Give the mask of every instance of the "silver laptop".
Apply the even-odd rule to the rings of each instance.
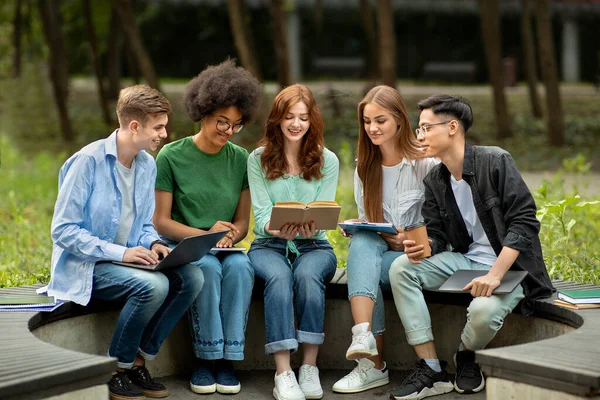
[[[468,283],[475,278],[486,275],[489,271],[483,270],[457,270],[454,274],[447,279],[437,290],[442,292],[463,293],[469,293],[462,290]],[[512,292],[521,282],[527,275],[529,273],[526,271],[508,270],[501,281],[501,283],[493,292],[493,294],[504,294]]]
[[[129,267],[154,271],[163,270],[169,268],[176,267],[199,260],[211,250],[221,238],[222,238],[230,231],[221,231],[219,232],[211,232],[185,238],[163,259],[156,264],[146,265],[147,264],[132,263],[116,261],[111,262],[115,264]]]

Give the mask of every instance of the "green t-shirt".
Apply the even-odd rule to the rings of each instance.
[[[207,230],[218,220],[231,222],[233,218],[242,190],[248,189],[247,166],[248,152],[243,148],[229,142],[216,154],[208,154],[200,150],[194,143],[192,137],[187,137],[166,145],[161,150],[156,159],[157,167],[156,189],[173,193],[173,202],[171,212],[172,219],[190,227]]]

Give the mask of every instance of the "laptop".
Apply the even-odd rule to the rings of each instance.
[[[167,256],[156,264],[146,265],[147,264],[132,263],[117,261],[112,261],[113,264],[152,271],[159,271],[169,268],[176,267],[199,260],[211,250],[221,238],[222,238],[230,231],[222,231],[218,232],[210,232],[195,236],[187,237],[177,244]]]
[[[447,279],[437,290],[442,292],[461,293],[469,293],[462,290],[468,283],[475,278],[486,275],[489,271],[483,270],[457,270],[454,274]],[[527,271],[508,270],[501,281],[501,283],[493,292],[493,294],[506,294],[512,292],[521,282],[527,275]]]

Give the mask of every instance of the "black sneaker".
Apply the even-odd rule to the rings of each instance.
[[[390,396],[392,400],[411,399],[422,399],[431,396],[443,394],[453,391],[454,387],[452,383],[447,378],[445,369],[446,365],[446,361],[440,361],[442,372],[433,371],[422,358],[416,365],[416,369],[404,380],[400,387],[396,388]]]
[[[153,398],[162,398],[168,396],[168,391],[165,386],[160,383],[156,382],[151,376],[149,372],[145,366],[135,366],[131,369],[126,371],[127,374],[131,381],[140,388],[145,396]]]
[[[467,394],[479,392],[485,387],[485,380],[479,366],[475,361],[475,352],[468,350],[467,350],[457,352],[454,356],[454,360],[456,365],[456,375],[454,385],[455,390],[460,393],[467,393]]]
[[[146,396],[136,387],[133,385],[126,372],[118,372],[117,374],[113,375],[107,384],[109,389],[109,396],[110,400],[146,400]]]

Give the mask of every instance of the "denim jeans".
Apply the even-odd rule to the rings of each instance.
[[[428,309],[422,293],[422,289],[437,289],[450,276],[457,270],[461,269],[480,270],[490,270],[490,266],[484,264],[473,262],[460,253],[452,252],[443,252],[422,260],[420,264],[413,264],[409,261],[407,256],[400,257],[393,262],[390,271],[390,281],[396,307],[404,327],[408,343],[413,346],[434,340],[431,327],[431,321]],[[467,321],[460,338],[467,348],[471,350],[478,350],[484,348],[493,338],[503,325],[504,319],[517,305],[524,296],[523,288],[520,284],[510,294],[493,295],[489,297],[477,297],[472,300],[467,310]]]
[[[205,282],[202,290],[190,309],[189,313],[192,342],[196,357],[208,360],[220,359],[237,360],[244,360],[245,332],[254,281],[254,273],[248,257],[245,253],[233,253],[221,252],[216,255],[208,254],[194,264],[199,267],[203,274]]]
[[[94,266],[92,293],[92,299],[99,300],[126,302],[118,318],[116,327],[109,350],[107,355],[118,358],[118,368],[131,368],[138,352],[146,361],[154,359],[167,336],[201,291],[204,282],[202,272],[190,264],[157,272],[119,266],[111,263],[99,263]]]
[[[289,253],[290,259],[286,258],[286,241],[278,238],[255,239],[248,253],[257,277],[265,281],[264,300],[265,326],[267,343],[264,348],[267,355],[286,350],[296,351],[299,343],[322,344],[325,336],[323,332],[325,305],[325,287],[335,274],[337,261],[332,248],[327,240],[297,239],[295,243],[300,255]],[[295,332],[294,315],[294,305],[298,328]]]
[[[374,232],[364,231],[357,231],[352,237],[349,247],[347,266],[347,270],[349,299],[355,296],[365,296],[371,298],[375,303],[372,316],[371,327],[373,335],[382,335],[385,329],[385,315],[382,288],[389,290],[389,270],[392,263],[396,258],[404,254],[404,252],[390,251],[387,243],[381,236]]]

